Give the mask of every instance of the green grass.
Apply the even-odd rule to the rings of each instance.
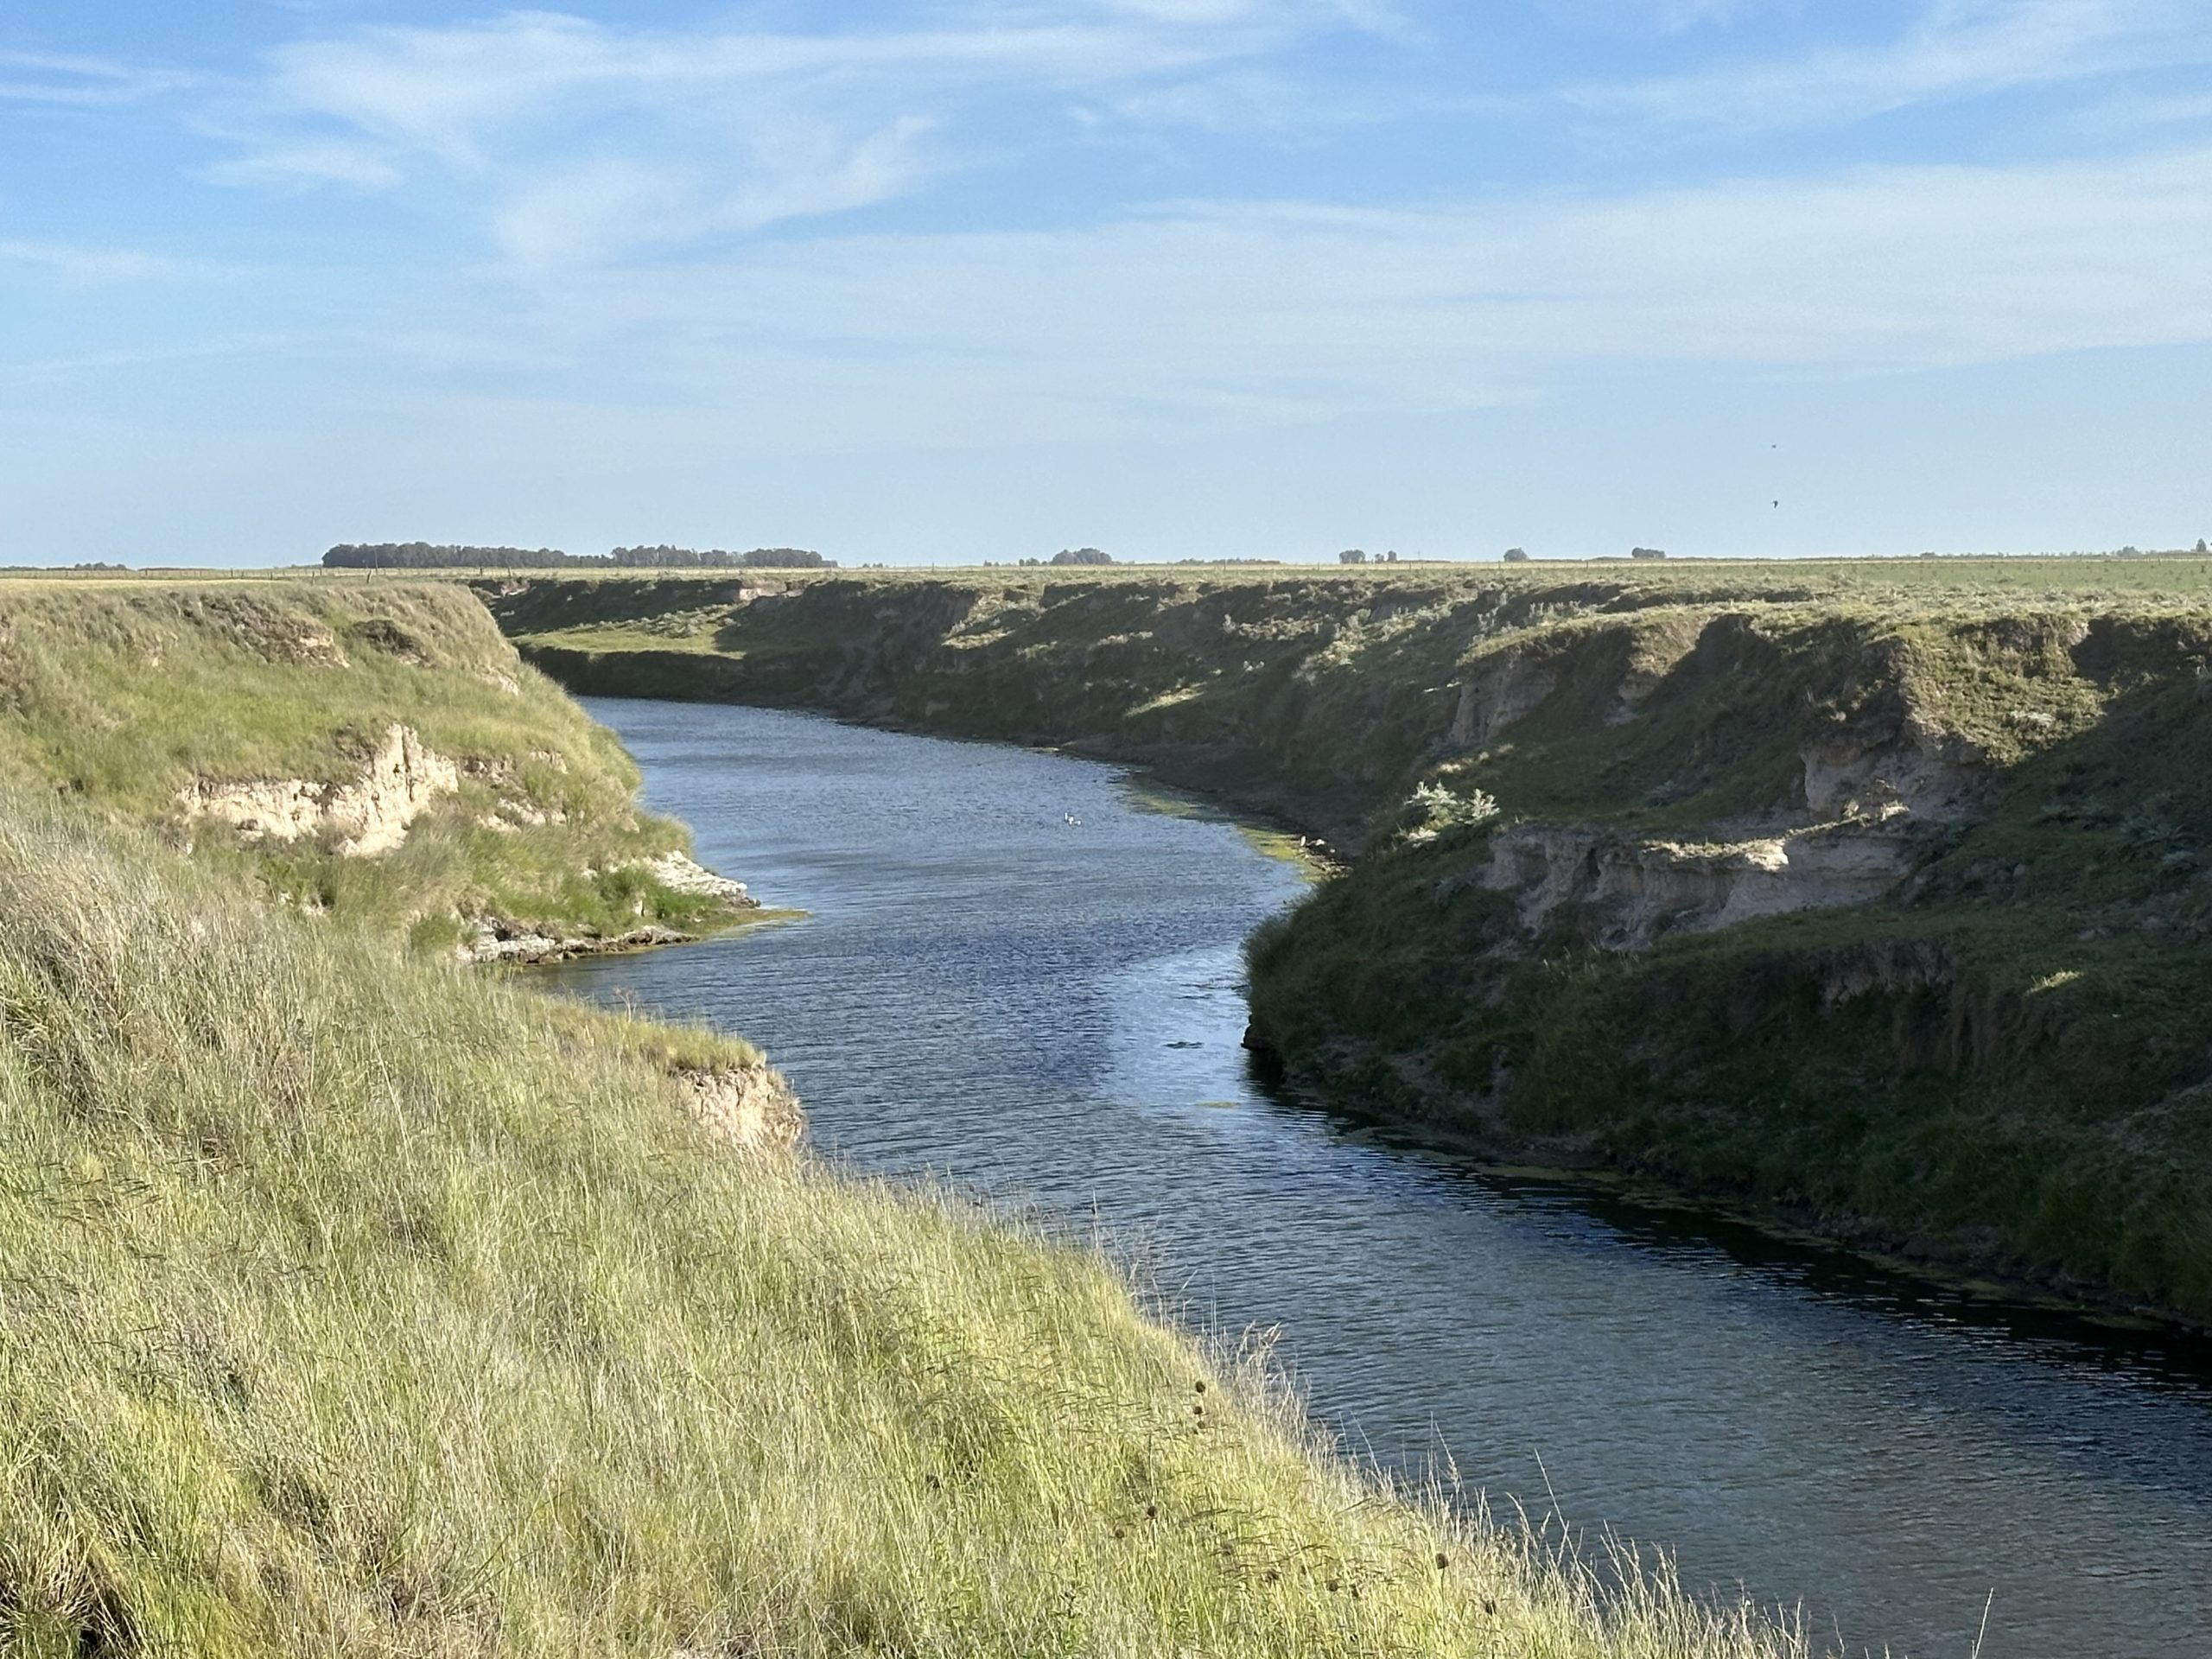
[[[79,809],[0,799],[0,1649],[30,1655],[1343,1655],[1748,1656],[1796,1651],[1794,1642],[1738,1609],[1700,1610],[1645,1573],[1616,1592],[1523,1533],[1407,1505],[1314,1446],[1262,1370],[1220,1363],[1152,1322],[1101,1260],[953,1202],[830,1177],[804,1160],[735,1154],[689,1122],[671,1070],[758,1063],[741,1044],[607,1019],[276,907],[130,834],[95,830]]]
[[[521,663],[469,595],[448,583],[0,582],[0,780],[70,797],[118,821],[159,823],[169,838],[251,874],[297,906],[333,912],[444,947],[490,918],[561,931],[620,932],[645,920],[694,928],[721,920],[721,906],[670,892],[629,865],[688,844],[683,829],[637,810],[635,766],[558,689]],[[397,724],[463,768],[459,789],[417,818],[400,849],[378,857],[344,857],[330,836],[257,842],[179,809],[178,793],[197,779],[218,785],[289,778],[337,785],[359,775],[368,753]]]

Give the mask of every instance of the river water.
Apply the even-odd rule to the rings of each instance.
[[[1301,891],[1302,875],[1246,830],[1162,798],[1116,769],[1052,755],[853,728],[810,716],[722,706],[599,699],[587,705],[639,759],[649,805],[692,825],[702,860],[805,918],[674,951],[580,962],[547,971],[573,992],[715,1023],[758,1040],[802,1092],[817,1149],[862,1171],[941,1177],[1084,1230],[1099,1224],[1203,1329],[1280,1331],[1280,1354],[1351,1450],[1409,1470],[1449,1457],[1467,1484],[1597,1535],[1605,1529],[1670,1552],[1687,1583],[1793,1606],[1838,1650],[1968,1658],[1986,1617],[1987,1659],[2212,1654],[2212,1353],[2202,1345],[1915,1284],[1844,1255],[1552,1181],[1511,1178],[1340,1115],[1263,1093],[1244,1070],[1239,940]]]

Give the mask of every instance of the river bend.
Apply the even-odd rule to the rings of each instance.
[[[1319,1418],[1382,1463],[1417,1469],[1447,1452],[1471,1488],[1668,1548],[1686,1580],[1796,1605],[1840,1649],[1967,1659],[1987,1605],[1987,1659],[2067,1659],[2212,1652],[2212,1364],[2203,1347],[1916,1285],[1839,1255],[1543,1180],[1510,1179],[1341,1116],[1267,1096],[1245,1073],[1238,941],[1300,890],[1300,873],[1235,824],[1161,798],[1114,768],[1053,755],[854,728],[810,716],[714,705],[596,699],[587,705],[639,759],[649,805],[692,825],[702,860],[806,918],[675,951],[578,962],[548,972],[573,992],[712,1022],[759,1041],[799,1089],[819,1150],[867,1173],[942,1177],[1077,1227],[1101,1226],[1203,1327],[1272,1329]]]

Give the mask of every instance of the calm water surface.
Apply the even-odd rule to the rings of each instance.
[[[1233,1332],[1273,1326],[1318,1415],[1382,1462],[1421,1467],[1447,1452],[1471,1485],[1673,1551],[1685,1580],[1796,1605],[1842,1649],[1967,1658],[1985,1612],[1990,1659],[2212,1654],[2212,1354],[2174,1341],[1916,1287],[1841,1256],[1545,1182],[1516,1180],[1259,1090],[1244,1070],[1238,941],[1300,891],[1300,875],[1236,827],[1165,803],[1113,769],[1070,759],[845,728],[808,716],[717,706],[600,700],[588,706],[640,759],[650,804],[694,826],[701,857],[805,920],[688,949],[553,969],[575,992],[710,1020],[760,1041],[803,1093],[818,1148],[868,1172],[938,1175],[1133,1241],[1194,1322]]]

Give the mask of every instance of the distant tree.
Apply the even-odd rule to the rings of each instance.
[[[1385,563],[1398,563],[1400,555],[1394,550],[1386,552],[1384,557]]]
[[[1086,547],[1079,549],[1065,550],[1053,556],[1049,563],[1055,566],[1097,566],[1112,564],[1114,561],[1109,554],[1094,547]]]
[[[2212,551],[2212,547],[2208,547],[2207,541],[2203,538],[2200,538],[2196,544],[2195,551],[2201,556]]]
[[[1639,560],[1664,560],[1669,555],[1662,550],[1642,547],[1636,547],[1631,550],[1630,558]]]
[[[1367,555],[1363,550],[1357,549],[1349,549],[1339,552],[1338,556],[1340,563],[1347,565],[1364,563],[1367,560]]]
[[[1523,548],[1513,547],[1506,550],[1502,556],[1506,563],[1529,563],[1530,556]]]

